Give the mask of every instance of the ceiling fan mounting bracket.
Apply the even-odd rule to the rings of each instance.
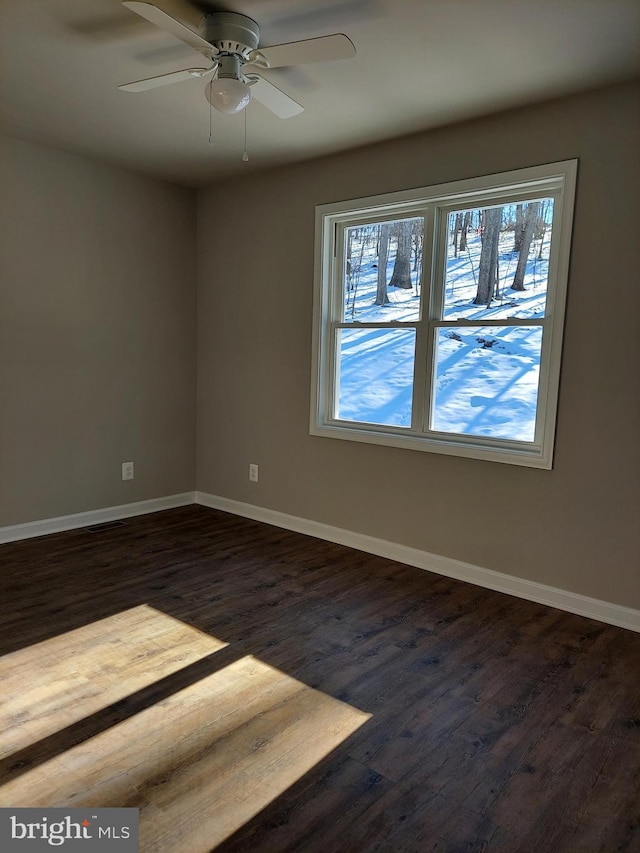
[[[200,30],[202,37],[224,54],[237,55],[248,61],[251,53],[257,49],[260,38],[260,32],[259,25],[252,19],[239,13],[229,12],[214,12],[205,15]]]

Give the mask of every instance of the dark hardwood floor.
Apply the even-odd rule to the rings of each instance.
[[[92,532],[81,530],[0,546],[1,691],[0,806],[137,806],[141,815],[141,850],[174,853],[397,851],[540,853],[640,852],[640,635],[314,539],[200,507],[187,507],[127,520],[124,525]]]

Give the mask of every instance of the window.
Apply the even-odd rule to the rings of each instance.
[[[552,461],[566,285],[577,161],[569,161],[487,177],[318,207],[316,211],[316,259],[311,434],[355,440],[550,469]]]

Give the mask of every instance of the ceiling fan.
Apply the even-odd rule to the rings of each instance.
[[[350,58],[356,54],[355,46],[345,34],[335,34],[261,48],[259,25],[249,17],[236,12],[214,11],[205,14],[199,32],[192,30],[151,3],[124,0],[123,5],[202,54],[211,63],[205,67],[193,67],[124,84],[118,87],[124,91],[139,92],[193,78],[211,77],[205,88],[205,95],[211,106],[224,113],[238,113],[245,109],[253,97],[280,118],[288,118],[303,112],[303,107],[256,71],[293,65]]]

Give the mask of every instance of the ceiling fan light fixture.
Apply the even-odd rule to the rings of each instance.
[[[206,87],[206,97],[210,104],[220,112],[228,114],[237,114],[246,108],[251,100],[252,94],[249,86],[240,80],[222,77],[212,80]]]

